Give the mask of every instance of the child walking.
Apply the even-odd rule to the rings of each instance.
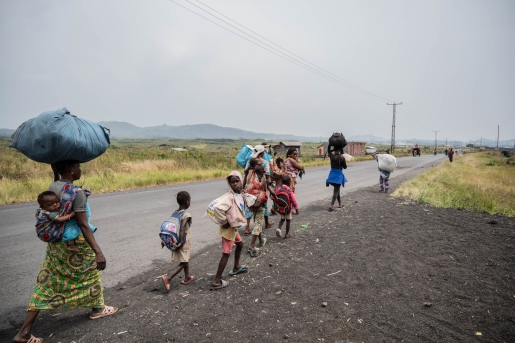
[[[292,237],[289,233],[290,229],[290,222],[292,218],[292,206],[296,209],[296,214],[299,214],[299,209],[298,204],[296,200],[295,194],[288,185],[292,184],[291,183],[291,178],[287,175],[283,175],[282,180],[282,185],[276,189],[276,203],[278,203],[278,211],[281,217],[278,227],[276,230],[276,236],[280,238],[281,236],[281,230],[284,223],[286,220],[286,232],[284,238],[286,239]]]
[[[269,186],[268,181],[265,175],[265,170],[261,164],[257,164],[248,176],[248,181],[246,185],[245,192],[250,194],[256,196],[256,201],[253,207],[247,211],[246,217],[248,223],[253,216],[254,220],[254,226],[252,232],[252,239],[248,251],[252,257],[256,257],[257,253],[255,247],[256,240],[259,238],[259,242],[261,247],[266,244],[267,239],[263,237],[263,233],[266,209],[265,205],[267,201],[267,189],[273,194],[273,190]]]
[[[229,283],[221,278],[229,259],[233,246],[236,245],[236,249],[234,257],[234,264],[233,268],[228,274],[232,276],[247,272],[247,268],[240,265],[240,258],[243,245],[242,239],[238,232],[238,228],[240,228],[246,224],[245,211],[246,206],[245,201],[241,193],[242,191],[243,183],[241,174],[236,170],[231,172],[227,178],[227,182],[230,189],[226,196],[221,198],[214,209],[215,218],[220,225],[219,233],[222,238],[222,254],[216,274],[211,284],[210,290],[220,289],[227,287]]]
[[[189,193],[185,191],[179,191],[176,197],[179,208],[174,212],[180,215],[181,220],[181,224],[178,243],[175,250],[172,253],[172,261],[180,263],[170,273],[161,276],[163,283],[167,293],[170,291],[170,280],[174,277],[182,270],[184,270],[185,278],[179,283],[183,285],[189,285],[195,278],[195,276],[189,274],[189,263],[191,247],[191,241],[190,228],[192,221],[192,216],[186,211],[190,206],[191,198]],[[160,246],[165,247],[163,241]],[[184,237],[186,234],[186,239],[184,243]]]
[[[380,175],[379,181],[380,189],[381,190],[378,191],[387,193],[389,188],[389,182],[390,172],[389,172],[378,167],[378,168]],[[378,159],[378,155],[377,153],[373,153],[372,155],[375,159],[375,160],[379,162]]]

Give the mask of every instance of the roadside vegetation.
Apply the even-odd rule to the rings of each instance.
[[[515,217],[515,157],[508,158],[500,157],[499,152],[481,152],[472,154],[456,155],[452,164],[448,161],[433,169],[405,183],[395,191],[394,196],[409,198],[419,202],[429,203],[437,207],[448,208],[455,208],[463,210],[469,209],[474,211],[501,214],[506,216]]]
[[[235,169],[242,171],[235,161],[235,157],[243,144],[258,145],[261,141],[226,140],[222,139],[203,140],[114,139],[109,149],[100,157],[90,162],[82,164],[82,177],[78,184],[90,189],[95,193],[100,193],[179,183],[214,179],[223,177]],[[442,207],[470,208],[480,211],[510,215],[515,215],[515,167],[505,165],[506,160],[490,154],[475,154],[464,156],[457,156],[453,165],[447,162],[431,171],[402,186],[395,195],[410,197],[418,201],[430,202]],[[0,204],[5,204],[35,201],[38,194],[47,188],[53,179],[53,174],[49,165],[32,161],[14,149],[9,148],[9,138],[0,138]],[[302,150],[301,164],[306,167],[329,166],[329,159],[316,158],[318,143],[303,143]],[[396,147],[395,157],[411,156],[410,147]],[[372,160],[372,156],[356,156],[354,162]],[[376,145],[378,152],[384,152],[390,146]],[[432,147],[422,148],[422,154],[432,153]],[[182,148],[188,151],[174,151],[173,148]]]
[[[243,171],[236,163],[235,158],[243,143],[253,145],[261,144],[261,141],[240,141],[219,139],[209,140],[185,140],[119,139],[113,140],[108,150],[100,157],[90,162],[82,164],[82,177],[78,184],[90,189],[95,193],[100,193],[144,187],[213,179],[223,177],[235,169]],[[49,183],[53,181],[53,174],[49,165],[32,161],[14,149],[9,148],[9,138],[0,138],[0,204],[34,201],[39,193],[48,188]],[[329,165],[329,159],[315,158],[316,150],[319,143],[303,143],[301,163],[307,167]],[[175,151],[171,148],[184,148],[188,151]]]

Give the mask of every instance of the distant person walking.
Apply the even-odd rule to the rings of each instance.
[[[265,145],[255,145],[251,158],[257,159],[257,164],[261,164],[263,166],[267,183],[271,183],[270,172],[270,163],[264,159],[265,149]],[[265,205],[264,220],[265,218],[265,227],[270,228],[274,223],[273,221],[269,223],[268,202],[266,202]],[[252,167],[249,160],[246,165],[244,172],[243,188],[245,188],[248,174]]]
[[[333,186],[333,194],[331,204],[329,207],[329,211],[333,211],[334,207],[333,206],[336,200],[338,200],[339,206],[337,207],[342,208],[343,206],[340,194],[340,190],[344,185],[347,180],[342,170],[347,168],[346,160],[339,150],[335,150],[335,151],[329,154],[330,159],[331,163],[331,168],[328,177],[326,181],[326,186],[329,187],[329,185]]]
[[[453,161],[453,157],[454,153],[453,148],[450,148],[450,149],[447,154],[448,157],[450,162],[452,163]]]
[[[270,162],[271,176],[272,186],[274,189],[280,188],[282,185],[282,179],[285,172],[284,161],[285,160],[281,157],[276,157],[271,161]],[[277,205],[274,203],[271,209],[271,214],[276,214],[277,210]]]
[[[291,185],[286,185],[290,187],[293,192],[295,192],[296,188],[297,181],[296,180],[298,176],[302,176],[305,172],[305,169],[299,164],[297,159],[299,154],[295,148],[290,148],[287,153],[287,158],[285,161],[285,174],[291,177]]]
[[[378,167],[378,168],[380,175],[379,181],[380,189],[381,190],[378,191],[387,193],[389,188],[389,182],[390,172],[389,172]],[[377,152],[372,154],[372,155],[377,162],[379,163],[378,156]]]

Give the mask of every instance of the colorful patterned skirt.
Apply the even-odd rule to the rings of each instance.
[[[29,304],[28,310],[50,310],[74,308],[103,308],[104,302],[100,271],[96,270],[95,254],[81,234],[76,239],[76,245],[80,251],[79,253],[73,253],[67,250],[67,245],[63,242],[58,242],[48,243],[45,259],[37,276],[34,292]]]

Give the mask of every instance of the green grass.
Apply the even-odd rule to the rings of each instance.
[[[235,163],[235,157],[243,144],[257,145],[262,141],[251,141],[220,139],[188,140],[123,139],[115,139],[107,151],[100,157],[90,162],[82,164],[82,179],[76,183],[97,193],[146,187],[212,179],[224,177],[232,170],[243,170]],[[0,204],[34,201],[39,193],[47,188],[54,178],[49,165],[32,161],[14,149],[8,147],[9,139],[0,137]],[[328,158],[324,159],[315,157],[319,143],[302,143],[300,164],[306,167],[327,166],[331,163]],[[394,154],[398,157],[409,155],[408,148],[398,148]],[[372,160],[372,156],[356,156],[355,161]],[[172,148],[186,148],[188,152],[174,152]],[[377,146],[378,151],[385,151],[389,146]]]
[[[262,141],[239,141],[219,139],[215,140],[181,140],[121,139],[112,141],[110,148],[100,157],[90,162],[82,164],[82,179],[76,183],[98,193],[132,189],[142,187],[206,180],[223,177],[233,170],[243,170],[235,163],[235,157],[243,144],[259,145]],[[47,188],[53,179],[53,174],[49,165],[32,161],[14,149],[8,147],[10,141],[6,138],[0,138],[0,204],[34,201],[39,193]],[[330,161],[314,157],[318,143],[305,143],[302,147],[303,156],[300,163],[307,167],[328,165]],[[188,152],[176,152],[171,149],[177,147],[186,148]]]
[[[469,209],[480,212],[494,213],[515,217],[515,163],[514,158],[507,159],[499,156],[498,152],[483,152],[456,156],[452,164],[448,161],[426,173],[420,175],[404,184],[394,193],[394,197],[406,197],[421,202],[429,203],[435,206],[444,208]]]

